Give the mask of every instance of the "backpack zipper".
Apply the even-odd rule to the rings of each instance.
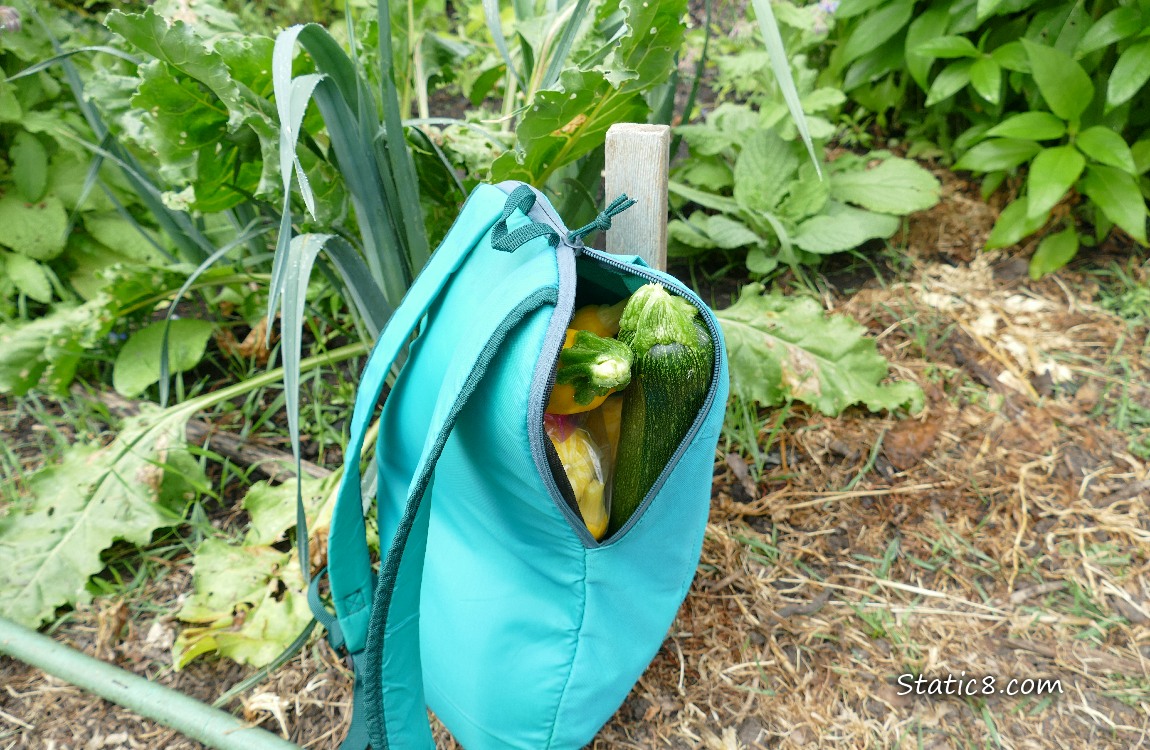
[[[586,246],[581,239],[573,243],[568,241],[569,230],[540,191],[535,190],[539,198],[528,217],[549,225],[561,238],[555,252],[565,247],[571,250],[571,259],[582,254],[618,271],[645,279],[649,282],[662,284],[672,292],[691,301],[696,306],[714,344],[715,353],[710,384],[704,401],[691,427],[653,485],[626,523],[614,534],[601,541],[595,540],[588,530],[580,513],[567,502],[547,459],[540,466],[545,488],[584,545],[589,548],[607,546],[622,538],[638,521],[646,511],[654,497],[664,486],[671,471],[697,435],[713,405],[722,373],[720,346],[722,339],[714,318],[704,312],[705,304],[687,288],[668,284],[666,279],[643,266],[624,262],[609,254]],[[554,387],[562,341],[561,336],[541,353],[551,361],[542,402],[537,410],[530,407],[529,440],[534,454],[537,450],[545,458],[549,452],[558,456],[544,430],[542,416],[546,398]],[[564,276],[574,274],[573,262],[567,274],[563,273],[565,263],[560,260],[559,299],[557,307],[564,304],[563,286]],[[574,314],[574,290],[571,286],[570,315]],[[522,184],[509,182],[500,185]]]
[[[711,379],[706,397],[692,425],[650,489],[628,520],[617,532],[604,540],[598,546],[608,545],[623,537],[638,521],[646,511],[653,498],[661,490],[673,468],[696,437],[713,405],[719,386],[719,379],[722,373],[720,351],[722,339],[713,316],[705,314],[703,301],[688,289],[685,295],[682,289],[667,284],[667,280],[650,271],[646,267],[620,261],[610,254],[583,246],[581,253],[605,265],[667,287],[669,291],[687,299],[697,308],[704,324],[707,328],[713,343],[714,353]]]

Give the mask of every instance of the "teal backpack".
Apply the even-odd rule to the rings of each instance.
[[[434,749],[428,706],[467,750],[582,748],[617,710],[664,640],[697,567],[709,507],[713,461],[728,391],[727,363],[720,329],[708,306],[675,278],[646,266],[638,257],[606,254],[583,245],[582,234],[609,226],[618,202],[588,227],[569,233],[543,195],[520,183],[479,186],[383,331],[362,373],[352,419],[346,465],[330,529],[327,569],[336,616],[322,608],[314,581],[308,596],[334,647],[346,649],[356,670],[352,726],[342,748]],[[715,345],[714,369],[705,403],[672,460],[624,527],[597,542],[556,485],[543,418],[557,358],[576,304],[618,301],[652,280],[696,305]],[[367,544],[359,455],[392,367],[399,371],[383,405],[376,449],[376,496],[382,562],[374,574]]]

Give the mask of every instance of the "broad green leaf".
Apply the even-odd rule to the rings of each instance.
[[[221,36],[211,40],[213,50],[219,54],[226,64],[233,79],[257,95],[269,99],[273,96],[273,80],[271,72],[271,64],[274,45],[274,39],[261,35],[245,33],[241,36]]]
[[[779,256],[777,252],[768,255],[767,251],[760,247],[753,247],[747,252],[746,263],[747,268],[751,273],[762,274],[767,274],[772,272],[779,266]]]
[[[70,239],[68,249],[68,260],[74,266],[67,279],[84,300],[94,300],[109,283],[109,270],[118,264],[133,263],[130,259],[124,257],[114,250],[84,235],[77,233]]]
[[[625,13],[626,31],[616,42],[607,63],[600,68],[583,70],[569,68],[562,73],[555,88],[538,91],[516,126],[516,149],[502,154],[492,165],[492,180],[519,179],[541,188],[555,171],[604,144],[607,128],[618,122],[644,122],[649,108],[642,94],[667,79],[673,67],[673,55],[681,46],[685,28],[680,21],[687,9],[686,0],[652,3],[639,0],[624,0],[621,5]]]
[[[91,160],[81,159],[66,151],[61,150],[50,159],[48,192],[60,199],[67,210],[76,210],[81,207],[86,211],[112,211],[115,205],[103,190],[91,189],[84,193],[91,164]]]
[[[709,123],[682,125],[675,128],[674,133],[683,137],[684,141],[689,145],[692,157],[703,156],[714,156],[722,153],[733,145],[734,141],[733,136]]]
[[[165,322],[161,321],[152,324],[134,333],[120,350],[113,368],[113,385],[118,392],[127,397],[134,397],[142,393],[151,385],[159,381],[161,373],[160,367],[161,351]],[[213,329],[212,324],[206,321],[190,319],[171,320],[168,338],[170,372],[177,373],[192,369],[202,358]]]
[[[979,57],[979,51],[971,41],[965,37],[949,35],[934,38],[919,44],[914,48],[913,53],[929,57],[950,58]]]
[[[58,197],[49,195],[34,203],[26,202],[22,196],[10,192],[0,198],[0,244],[36,260],[51,260],[63,252],[66,243],[67,217],[63,204]]]
[[[983,200],[987,201],[992,194],[998,189],[1005,180],[1007,173],[1003,171],[989,172],[984,177],[980,186],[980,194]]]
[[[1065,266],[1077,253],[1079,246],[1077,231],[1073,227],[1060,232],[1046,236],[1040,242],[1029,264],[1029,274],[1032,279],[1036,280]]]
[[[801,98],[803,110],[808,113],[818,113],[841,106],[846,100],[846,96],[840,89],[831,87],[823,87],[815,90],[805,95]]]
[[[601,72],[568,70],[560,75],[560,91],[546,90],[538,92],[533,103],[523,115],[516,130],[517,149],[503,154],[492,165],[492,181],[517,179],[540,187],[556,170],[604,144],[608,127],[617,122],[644,121],[648,107],[639,91],[625,92],[612,86]]]
[[[1033,111],[1014,115],[1004,120],[989,130],[986,135],[991,137],[1014,138],[1035,141],[1058,139],[1062,138],[1066,133],[1066,126],[1065,122],[1049,112],[1039,111]]]
[[[987,172],[1012,169],[1029,160],[1042,149],[1035,141],[1010,138],[996,138],[981,142],[965,153],[954,165],[954,169],[981,172]]]
[[[1044,99],[1054,114],[1067,121],[1076,120],[1087,107],[1094,95],[1094,87],[1085,71],[1068,55],[1052,47],[1038,44],[1023,38],[1022,43],[1025,47],[1034,79]]]
[[[1087,10],[1084,3],[1077,3],[1071,6],[1065,6],[1053,15],[1051,23],[1042,30],[1038,30],[1036,25],[1032,25],[1025,36],[1031,39],[1040,39],[1048,42],[1052,41],[1051,46],[1068,55],[1073,56],[1077,46],[1094,20],[1093,12]]]
[[[26,322],[0,324],[0,393],[23,395],[43,381],[46,389],[58,393],[64,392],[71,381],[76,368],[84,351],[96,345],[109,331],[114,320],[109,298],[103,296],[77,307],[58,305],[48,314]]]
[[[980,21],[984,20],[993,14],[1003,2],[1003,0],[977,0],[976,7],[977,18]]]
[[[23,109],[16,95],[16,91],[15,84],[0,78],[0,122],[20,122],[23,117]],[[10,37],[13,35],[6,35]]]
[[[684,0],[668,0],[652,3],[647,0],[622,0],[620,6],[624,12],[626,31],[603,66],[609,80],[617,86],[628,80],[630,87],[645,91],[666,79],[674,65],[675,56],[682,46],[686,29],[682,21],[688,10],[688,2]]]
[[[1079,133],[1076,137],[1074,143],[1082,153],[1099,163],[1120,168],[1132,175],[1137,174],[1134,157],[1128,145],[1122,136],[1105,126],[1094,126]]]
[[[230,112],[223,102],[204,89],[200,82],[192,78],[174,75],[171,67],[158,60],[154,60],[140,67],[141,82],[136,94],[132,99],[132,106],[144,111],[157,149],[162,153],[164,161],[177,162],[206,147],[213,147],[227,136]]]
[[[793,399],[811,405],[824,414],[834,416],[855,403],[862,403],[871,411],[892,410],[904,407],[914,413],[922,408],[924,399],[921,389],[912,383],[881,384],[888,374],[888,364],[877,351],[874,341],[865,336],[865,328],[846,316],[827,315],[815,301],[807,297],[786,297],[780,294],[764,294],[762,284],[752,284],[743,288],[739,298],[731,307],[715,312],[723,328],[729,355],[732,391],[740,397],[770,407]]]
[[[111,249],[122,258],[149,265],[161,265],[166,261],[156,247],[161,239],[157,234],[135,224],[116,213],[84,213],[83,218],[85,228],[91,236],[103,245]]]
[[[142,14],[126,13],[116,10],[107,15],[106,25],[138,48],[207,87],[223,104],[229,112],[229,127],[235,129],[243,119],[244,105],[240,88],[232,77],[225,62],[219,53],[209,49],[193,27],[181,20],[168,21],[149,7]]]
[[[925,106],[930,107],[949,98],[965,87],[970,81],[970,71],[972,64],[972,60],[960,60],[949,65],[941,71],[932,83],[929,90]]]
[[[1150,77],[1150,38],[1130,46],[1122,52],[1109,76],[1107,95],[1107,104],[1112,108],[1130,100],[1143,88]]]
[[[898,229],[901,223],[899,217],[876,213],[829,201],[823,212],[801,223],[793,239],[794,244],[803,250],[818,254],[830,254],[855,248],[872,239],[885,239],[891,237]]]
[[[196,174],[192,207],[196,211],[209,214],[225,211],[249,200],[249,196],[261,192],[261,180],[264,174],[263,161],[255,154],[247,153],[228,139],[220,144],[219,150],[209,147],[199,149],[196,158]],[[343,181],[337,178],[325,180],[317,184],[313,179],[310,184],[313,188],[342,196],[346,194],[343,190]],[[322,216],[317,216],[317,221],[324,223],[331,213],[326,213]]]
[[[720,249],[729,250],[740,249],[762,243],[762,238],[744,224],[723,214],[709,215],[697,210],[686,221],[674,220],[668,224],[668,233],[672,239],[694,250],[707,249]],[[693,255],[692,251],[683,252],[683,248],[677,248],[676,257],[681,257]]]
[[[1150,170],[1150,138],[1144,138],[1131,145],[1131,153],[1134,160],[1137,174],[1144,174]]]
[[[744,224],[723,215],[715,215],[708,217],[705,229],[717,248],[724,249],[737,249],[756,244],[762,240]]]
[[[1001,94],[1001,67],[989,56],[980,58],[974,62],[969,71],[971,85],[977,93],[989,102],[996,105],[999,103]]]
[[[263,481],[254,484],[248,489],[242,504],[251,519],[243,541],[244,546],[272,545],[287,540],[287,532],[296,527],[297,517],[296,505],[297,491],[295,480],[276,485]],[[334,473],[322,478],[302,477],[300,490],[307,516],[309,532],[312,537],[323,533],[330,524],[331,504],[339,483],[339,473]]]
[[[1073,184],[1077,181],[1085,166],[1085,158],[1073,147],[1068,145],[1044,149],[1032,160],[1027,180],[1027,206],[1028,217],[1035,218],[1046,215],[1063,197]]]
[[[1115,8],[1101,17],[1090,27],[1075,48],[1075,58],[1080,59],[1091,53],[1109,46],[1117,42],[1135,35],[1143,30],[1142,13],[1135,8],[1127,6]]]
[[[27,256],[18,253],[6,255],[5,270],[10,280],[15,284],[16,288],[34,300],[43,303],[49,303],[52,298],[52,291],[51,282],[45,269],[39,262],[32,259]]]
[[[27,202],[37,202],[43,195],[47,186],[48,170],[48,157],[46,149],[38,137],[24,130],[19,130],[13,138],[8,153],[13,180]]]
[[[140,415],[126,420],[114,440],[104,448],[79,443],[69,449],[60,463],[38,471],[29,483],[33,500],[27,512],[12,513],[0,519],[0,600],[5,602],[5,616],[32,628],[52,618],[57,607],[87,600],[86,582],[105,567],[100,555],[118,538],[140,546],[149,542],[155,529],[179,523],[196,487],[205,484],[198,464],[186,453],[184,430],[192,411],[187,408],[160,411],[146,407]]]
[[[903,215],[929,208],[939,203],[940,183],[933,175],[913,161],[891,156],[872,168],[862,171],[833,172],[830,178],[830,196],[839,202],[851,203],[879,213]]]
[[[696,211],[686,220],[671,220],[668,224],[668,257],[693,257],[704,251],[715,249],[717,246],[704,229],[709,215]]]
[[[830,194],[830,179],[820,178],[811,162],[804,162],[799,168],[797,178],[790,187],[790,191],[779,207],[779,213],[786,218],[796,222],[817,214],[824,208]]]
[[[733,187],[734,181],[732,169],[726,161],[720,158],[698,156],[692,151],[692,158],[676,170],[676,176],[686,182],[700,188],[717,192]]]
[[[842,61],[844,65],[853,61],[874,50],[900,32],[908,23],[912,17],[914,6],[914,0],[895,0],[884,7],[866,16],[851,33],[842,49]]]
[[[920,54],[915,51],[919,45],[945,33],[950,17],[946,7],[940,5],[929,7],[912,21],[908,28],[904,51],[906,68],[920,88],[925,91],[929,89],[929,71],[935,58]]]
[[[214,653],[240,663],[259,667],[270,663],[295,639],[312,618],[298,557],[268,546],[244,547],[232,546],[220,539],[207,539],[199,546],[194,559],[193,592],[176,616],[181,620],[193,624],[178,635],[172,649],[173,663],[180,670],[198,656]]]
[[[842,0],[834,14],[837,19],[846,19],[855,17],[867,12],[889,1],[890,0]]]
[[[232,544],[216,539],[208,539],[198,548],[194,562],[193,593],[176,617],[194,625],[181,632],[173,647],[173,662],[180,669],[199,655],[214,653],[252,666],[264,666],[281,653],[305,627],[311,618],[299,564],[298,549],[294,544],[288,552],[281,552],[271,545],[288,540],[287,532],[296,526],[296,481],[273,486],[266,482],[255,483],[248,491],[242,504],[252,520],[241,544]],[[302,478],[300,487],[312,548],[326,540],[340,476],[338,472],[321,479]]]
[[[731,250],[760,244],[763,240],[744,224],[722,214],[706,214],[700,211],[691,214],[687,221],[675,220],[667,224],[667,234],[674,242],[668,248],[668,252],[676,258],[689,258],[701,251],[714,250]]]
[[[1033,217],[1027,216],[1027,200],[1021,199],[1015,201],[1003,209],[986,241],[986,250],[1008,247],[1017,243],[1025,237],[1039,230],[1046,222],[1048,217],[1044,215]]]
[[[1123,171],[1113,167],[1098,165],[1090,165],[1079,185],[1080,189],[1109,220],[1125,231],[1143,245],[1147,245],[1146,219],[1147,215],[1146,202],[1135,178]]]
[[[272,40],[259,36],[204,39],[196,28],[177,19],[170,22],[148,7],[141,15],[112,11],[106,22],[111,29],[156,59],[140,67],[144,80],[133,106],[145,111],[144,121],[154,132],[161,158],[179,161],[198,148],[213,149],[217,142],[227,149],[243,148],[244,161],[259,164],[260,179],[254,192],[265,195],[274,189],[278,175],[278,132],[274,122],[272,104],[255,91],[267,92],[270,77]],[[238,80],[232,76],[233,70],[249,78]],[[251,130],[235,135],[244,126]]]
[[[734,168],[734,199],[742,206],[751,212],[772,212],[776,210],[785,195],[800,164],[800,160],[789,143],[770,130],[760,129],[747,134]]]
[[[1005,44],[993,50],[990,56],[1004,69],[1014,72],[1031,73],[1030,62],[1026,50],[1020,41],[1014,41]]]
[[[902,67],[905,59],[904,45],[898,37],[893,37],[877,48],[852,62],[843,77],[842,89],[847,92],[853,92],[856,97],[860,94],[856,91],[861,86],[874,83]]]
[[[669,193],[699,205],[722,213],[737,214],[740,210],[740,206],[731,198],[692,188],[672,180],[668,184]]]

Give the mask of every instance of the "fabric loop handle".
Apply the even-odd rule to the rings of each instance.
[[[492,245],[495,249],[505,252],[514,252],[528,242],[538,237],[547,237],[549,244],[553,247],[557,246],[561,238],[550,226],[537,222],[522,226],[512,232],[508,233],[507,222],[516,209],[527,215],[536,203],[536,193],[527,185],[520,185],[509,195],[502,213],[492,230]]]
[[[541,222],[534,222],[522,226],[512,232],[508,231],[507,222],[517,209],[527,216],[537,202],[536,194],[528,185],[519,185],[509,196],[499,219],[492,230],[492,246],[496,249],[505,252],[514,252],[531,240],[545,236],[552,247],[556,247],[562,238],[551,226]],[[637,203],[625,194],[621,194],[589,223],[567,234],[566,242],[574,246],[581,245],[584,237],[596,231],[608,231],[612,225],[611,219]]]

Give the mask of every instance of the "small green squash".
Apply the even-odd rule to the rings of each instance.
[[[631,295],[620,322],[619,339],[630,347],[634,355],[631,383],[624,393],[619,444],[612,488],[609,536],[621,529],[639,506],[691,428],[706,397],[713,373],[714,349],[709,332],[697,318],[697,309],[685,299],[671,295],[661,284],[647,284]]]

